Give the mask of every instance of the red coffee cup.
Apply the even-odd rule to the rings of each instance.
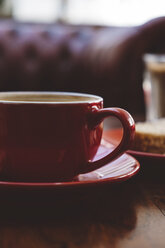
[[[130,146],[134,136],[135,123],[129,113],[122,109],[118,108],[107,108],[103,109],[103,99],[98,96],[86,94],[57,92],[4,92],[0,94],[0,173],[1,177],[14,181],[45,182],[54,181],[52,182],[71,180],[77,175],[81,173],[86,173],[92,171],[101,167],[115,159],[127,150]],[[102,122],[105,118],[110,116],[116,116],[121,122],[124,130],[122,140],[118,146],[108,155],[96,161],[92,161],[98,149],[101,140],[103,127]]]

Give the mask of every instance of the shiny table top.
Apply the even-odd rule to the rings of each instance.
[[[128,181],[111,185],[104,185],[96,187],[85,188],[55,192],[46,190],[41,192],[24,190],[0,190],[0,248],[12,247],[23,248],[36,247],[79,248],[84,247],[86,248],[117,247],[124,248],[141,247],[145,248],[150,247],[165,247],[165,237],[164,233],[165,227],[165,167],[156,164],[152,166],[141,164],[141,169],[139,173]]]

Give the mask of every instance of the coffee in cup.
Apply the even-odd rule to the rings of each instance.
[[[101,167],[115,159],[123,153],[129,148],[134,136],[134,130],[135,126],[132,118],[129,113],[122,109],[118,108],[103,108],[103,99],[98,96],[86,94],[62,92],[0,92],[0,177],[12,181],[41,182],[56,182],[72,180],[76,176],[81,173],[86,173],[92,171]],[[93,161],[101,142],[103,127],[102,121],[108,116],[115,116],[122,122],[124,132],[122,140],[116,148],[106,156],[98,160]]]

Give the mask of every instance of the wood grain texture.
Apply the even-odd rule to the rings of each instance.
[[[99,187],[89,188],[55,193],[52,191],[32,192],[24,191],[0,191],[0,247],[3,248],[39,248],[45,248],[49,247],[56,248],[100,248],[104,247],[123,248],[141,247],[145,248],[154,247],[165,247],[165,238],[164,234],[165,228],[165,173],[164,168],[156,166],[152,168],[148,166],[142,165],[141,172],[135,177],[125,182],[114,185],[106,185]]]

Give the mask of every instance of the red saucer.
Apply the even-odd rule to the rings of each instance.
[[[99,185],[104,184],[110,184],[124,181],[130,178],[135,175],[138,171],[140,167],[139,163],[136,159],[131,156],[127,154],[124,154],[114,161],[99,169],[92,172],[86,174],[82,174],[72,181],[68,182],[62,182],[58,183],[54,182],[46,183],[34,183],[20,182],[16,182],[6,181],[1,179],[0,182],[0,189],[35,189],[51,189],[56,190],[70,188],[79,188]],[[113,147],[114,146],[110,143],[103,140],[103,142],[99,149],[99,150],[95,158],[96,160],[107,153],[108,155],[110,148],[112,151]]]

